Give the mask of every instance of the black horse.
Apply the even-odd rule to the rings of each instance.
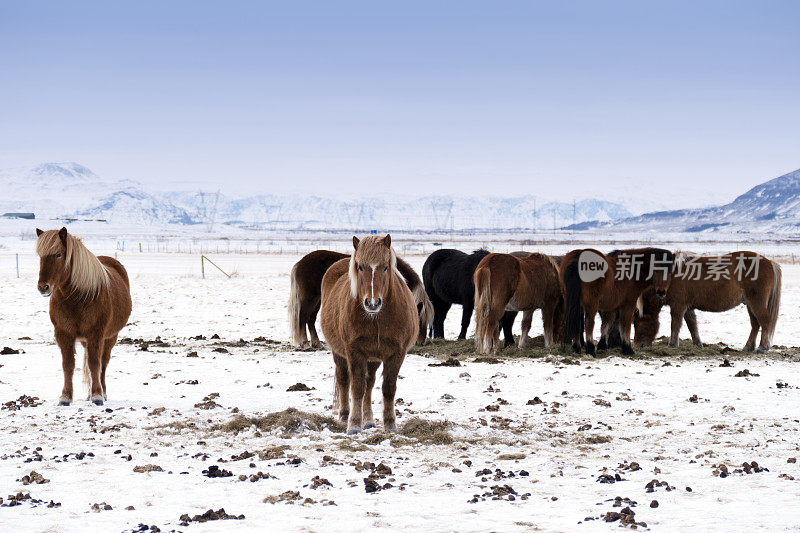
[[[484,249],[477,250],[470,254],[453,249],[441,249],[434,252],[426,259],[422,271],[423,283],[434,308],[434,316],[432,338],[444,338],[444,324],[446,316],[452,304],[462,305],[461,331],[457,339],[465,339],[474,307],[474,288],[473,275],[479,262],[491,252]],[[512,330],[517,312],[506,312],[499,321],[505,337],[504,346],[514,345]],[[526,257],[530,252],[515,252],[511,255]]]

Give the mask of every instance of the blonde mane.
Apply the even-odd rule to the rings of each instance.
[[[102,288],[109,286],[110,280],[106,268],[94,254],[85,247],[80,239],[68,233],[66,239],[65,267],[69,272],[69,282],[74,291],[88,298],[94,298]],[[62,246],[58,230],[50,230],[42,232],[37,241],[36,248],[37,254],[41,257],[58,253]]]
[[[364,265],[371,265],[380,263],[386,259],[387,248],[383,242],[384,237],[380,237],[375,235],[370,235],[360,240],[357,248],[350,258],[348,271],[351,295],[354,299],[358,297],[357,292],[357,279],[356,266],[358,262]],[[391,270],[403,280],[404,279],[397,267],[397,259],[394,249],[390,246],[388,250]]]

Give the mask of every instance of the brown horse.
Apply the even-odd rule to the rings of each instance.
[[[383,422],[385,431],[396,431],[394,399],[398,374],[407,352],[417,337],[419,324],[414,298],[397,269],[397,259],[391,244],[391,236],[368,236],[361,240],[353,237],[354,253],[349,259],[341,259],[327,270],[322,281],[321,328],[334,356],[336,381],[334,403],[339,409],[339,416],[342,421],[347,420],[348,434],[375,427],[371,396],[378,367],[383,363]]]
[[[560,264],[560,275],[564,292],[566,311],[564,331],[564,343],[572,342],[574,351],[581,353],[581,329],[585,329],[587,354],[595,356],[593,336],[595,316],[599,310],[604,327],[598,349],[607,349],[608,330],[618,313],[623,355],[633,355],[630,338],[630,329],[638,299],[644,290],[653,287],[658,297],[664,297],[670,284],[675,254],[666,250],[655,248],[637,249],[617,250],[607,255],[592,249],[573,250],[566,255]]]
[[[475,343],[477,353],[495,354],[500,350],[499,333],[499,322],[506,311],[523,311],[519,348],[526,348],[533,312],[541,308],[544,331],[545,346],[549,347],[552,343],[562,319],[563,308],[558,267],[551,257],[538,253],[531,253],[521,258],[510,254],[492,253],[483,258],[479,263],[474,274],[476,321]]]
[[[782,272],[779,264],[753,252],[741,251],[718,256],[701,256],[684,252],[677,252],[673,277],[664,299],[660,299],[650,290],[643,292],[643,314],[636,322],[635,344],[647,346],[651,345],[657,335],[659,324],[659,313],[663,305],[670,305],[671,321],[670,346],[678,347],[681,324],[685,319],[694,344],[702,347],[694,311],[723,312],[742,304],[746,305],[751,320],[751,332],[743,350],[754,351],[759,329],[761,333],[761,341],[757,351],[762,352],[770,350],[780,307]]]
[[[50,317],[55,329],[55,339],[61,351],[64,383],[59,405],[70,405],[73,398],[73,374],[75,366],[75,342],[80,341],[86,350],[83,367],[85,381],[89,388],[91,401],[99,406],[107,399],[106,370],[118,333],[126,324],[131,312],[131,301],[128,275],[124,267],[115,258],[93,255],[78,238],[68,233],[66,227],[59,230],[36,230],[38,238],[36,248],[37,253],[40,257],[40,273],[37,288],[44,297],[50,297]]]
[[[324,275],[328,268],[339,260],[350,257],[349,255],[329,250],[316,250],[304,256],[292,268],[290,279],[290,295],[288,310],[292,341],[295,346],[302,348],[319,348],[321,344],[315,326],[316,319],[321,303],[321,283]],[[397,258],[397,268],[411,291],[418,309],[420,324],[417,344],[421,345],[425,344],[429,327],[433,323],[434,311],[433,306],[418,275],[411,266],[401,258]]]

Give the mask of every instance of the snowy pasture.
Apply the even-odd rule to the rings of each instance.
[[[0,345],[21,352],[0,355],[0,529],[7,531],[210,531],[231,530],[334,531],[398,530],[447,531],[609,531],[622,525],[656,531],[709,531],[798,530],[800,520],[800,348],[800,270],[799,266],[785,265],[782,309],[772,353],[765,355],[739,353],[750,328],[744,308],[717,315],[698,313],[701,337],[719,348],[697,352],[688,345],[638,352],[639,357],[574,358],[554,350],[548,356],[477,359],[467,348],[448,365],[424,347],[406,358],[398,385],[398,436],[373,430],[348,438],[330,417],[333,366],[329,351],[297,352],[287,345],[288,272],[299,255],[213,256],[233,276],[230,280],[210,268],[201,280],[198,255],[125,253],[118,256],[130,272],[135,309],[108,366],[108,402],[100,408],[85,401],[80,383],[81,353],[75,377],[76,401],[69,407],[57,406],[63,376],[45,301],[35,289],[38,261],[31,255],[21,256],[21,278],[15,278],[13,256],[0,255]],[[461,309],[454,305],[445,328],[450,339],[457,333]],[[194,521],[195,516],[223,508],[231,520]],[[542,334],[538,312],[531,335]],[[669,326],[666,310],[662,316],[662,336]],[[409,257],[419,270],[425,257]]]

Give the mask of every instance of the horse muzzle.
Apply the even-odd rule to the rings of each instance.
[[[42,296],[47,297],[51,296],[52,292],[52,287],[48,284],[38,284],[37,287],[39,291]]]
[[[365,298],[363,302],[364,309],[370,314],[377,314],[381,310],[382,304],[382,298],[376,298],[374,299],[370,298]]]
[[[666,290],[662,289],[657,289],[655,292],[657,297],[660,299],[664,299],[666,295]]]

